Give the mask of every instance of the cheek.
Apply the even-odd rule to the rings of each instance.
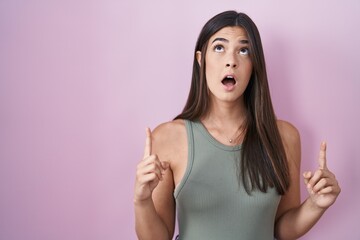
[[[213,82],[214,75],[215,77],[216,75],[216,64],[215,64],[211,61],[207,61],[206,64],[206,69],[205,71],[206,77],[208,84],[212,82]]]
[[[222,58],[217,54],[215,54],[211,52],[208,52],[205,57],[206,66],[207,66],[209,70],[209,68],[213,68],[219,66],[220,62],[221,64]]]
[[[214,75],[211,73],[211,70],[207,71],[206,72],[206,81],[209,88],[213,88],[211,87],[215,85]]]
[[[249,62],[246,64],[245,65],[244,69],[248,76],[249,75],[250,76],[252,74],[253,68],[252,64],[253,63]]]

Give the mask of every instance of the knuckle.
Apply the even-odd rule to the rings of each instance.
[[[136,170],[139,171],[142,169],[143,165],[144,164],[140,163],[136,166]]]
[[[149,173],[149,181],[153,181],[156,177],[156,174],[155,173],[151,173],[150,175]]]
[[[152,172],[156,170],[156,165],[153,161],[153,163],[151,163],[150,167],[150,171],[152,171]]]
[[[141,169],[139,169],[136,173],[136,177],[137,179],[141,179],[143,175],[144,176],[145,175],[143,170]]]
[[[142,174],[142,173],[141,169],[138,168],[136,172],[136,178],[138,179]]]
[[[152,154],[151,156],[150,154],[150,159],[155,162],[156,161],[158,160],[158,156],[156,154]]]
[[[323,177],[320,181],[321,184],[326,185],[328,184],[328,180],[324,178]]]
[[[136,180],[138,183],[142,183],[142,176],[139,174],[136,175]]]
[[[315,180],[311,179],[307,182],[309,183],[307,184],[312,186],[314,182],[314,181]]]

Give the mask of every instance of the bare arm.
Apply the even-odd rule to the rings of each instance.
[[[161,150],[157,151],[159,148],[158,144],[153,144],[151,132],[147,128],[147,134],[144,158],[138,165],[137,170],[135,186],[134,204],[135,214],[135,228],[137,235],[140,240],[149,240],[153,239],[158,240],[168,240],[172,238],[174,230],[175,218],[175,203],[172,195],[174,187],[172,173],[169,167],[169,163],[164,161],[160,161],[161,157]],[[153,153],[154,148],[159,154],[159,156]]]
[[[275,234],[278,239],[296,239],[302,236],[312,228],[321,217],[328,207],[330,207],[335,201],[340,192],[340,188],[335,178],[335,175],[328,170],[326,164],[326,146],[323,142],[320,149],[319,162],[319,168],[315,173],[309,172],[304,173],[304,181],[307,186],[309,196],[304,202],[300,204],[300,186],[299,182],[300,174],[300,138],[296,129],[288,123],[282,123],[279,127],[282,136],[288,160],[291,178],[291,183],[287,193],[282,197],[278,209],[275,230]]]

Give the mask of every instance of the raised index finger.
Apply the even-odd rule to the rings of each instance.
[[[327,145],[325,141],[324,140],[321,144],[320,148],[319,159],[319,165],[320,169],[327,169],[326,156],[326,149]]]
[[[151,154],[151,132],[150,128],[146,128],[146,139],[145,143],[144,158],[150,156]]]

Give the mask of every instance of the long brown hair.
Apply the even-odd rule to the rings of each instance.
[[[254,189],[258,189],[263,192],[267,191],[268,187],[275,187],[278,193],[283,195],[289,187],[289,171],[284,147],[277,126],[276,119],[271,100],[267,77],[263,50],[260,35],[256,26],[252,20],[245,14],[234,11],[227,11],[219,14],[210,19],[204,26],[201,31],[196,44],[194,55],[192,79],[189,95],[185,106],[182,112],[174,119],[179,119],[198,120],[209,112],[210,101],[206,79],[205,70],[206,68],[205,55],[210,37],[218,31],[225,27],[239,26],[246,30],[249,40],[250,57],[252,62],[253,68],[251,78],[247,87],[244,93],[244,99],[247,113],[245,123],[246,130],[242,145],[241,160],[238,164],[239,170],[239,181],[242,181],[248,194]],[[197,51],[201,51],[203,55],[201,59],[201,68],[195,56]]]

